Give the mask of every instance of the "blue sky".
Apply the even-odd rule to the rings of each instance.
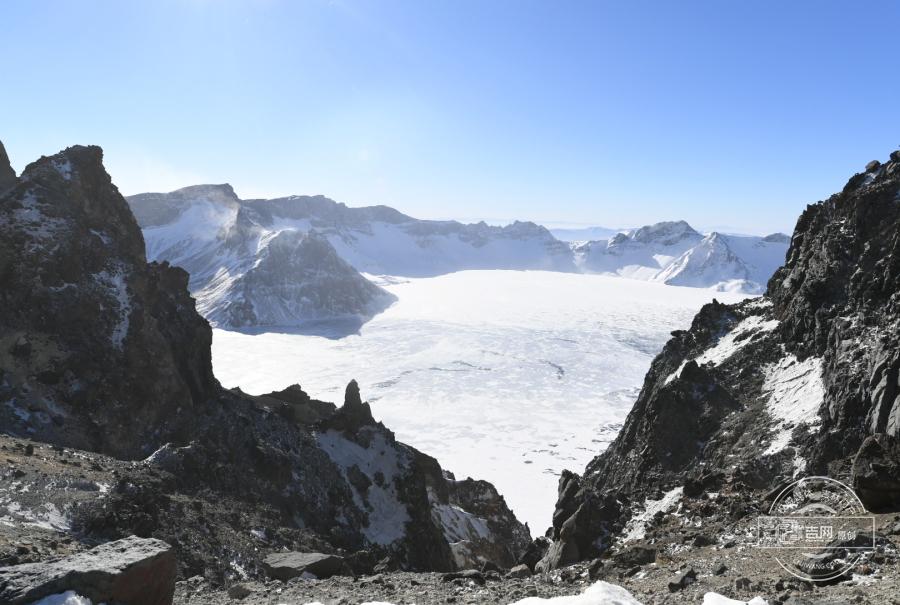
[[[820,0],[695,2],[478,0],[354,1],[203,0],[95,1],[4,0],[1,4],[0,133],[17,170],[36,157],[75,143],[101,144],[115,182],[127,194],[207,182],[231,182],[242,197],[321,193],[350,205],[387,204],[420,218],[517,219],[623,227],[682,217],[700,228],[759,233],[791,229],[802,207],[837,190],[870,159],[883,159],[900,144],[896,58],[900,3]]]

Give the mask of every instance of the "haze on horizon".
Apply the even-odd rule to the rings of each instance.
[[[863,10],[851,2],[548,2],[506,0],[450,3],[250,0],[91,1],[13,0],[0,5],[0,20],[11,25],[0,40],[6,94],[0,95],[0,135],[17,170],[28,160],[76,143],[102,145],[108,169],[123,192],[166,191],[193,184],[230,182],[242,198],[319,193],[352,206],[387,204],[415,217],[628,227],[683,218],[699,229],[763,234],[790,230],[802,208],[840,189],[852,173],[897,148],[897,120],[883,107],[900,92],[900,82],[888,74],[900,4],[873,1]]]

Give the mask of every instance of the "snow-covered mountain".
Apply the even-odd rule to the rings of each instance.
[[[699,287],[749,293],[761,293],[774,271],[783,264],[790,238],[783,234],[774,234],[764,237],[728,235],[712,232],[705,236],[695,230],[685,221],[659,223],[624,233],[617,234],[609,239],[572,244],[577,266],[584,272],[606,274],[682,286]]]
[[[368,318],[390,305],[396,298],[368,280],[341,258],[326,238],[313,229],[280,228],[271,224],[271,218],[245,206],[228,185],[205,185],[186,188],[169,194],[143,194],[131,197],[128,201],[144,232],[148,259],[166,261],[186,269],[190,275],[189,287],[197,302],[197,308],[212,324],[220,327],[293,326],[315,319],[354,317]]]
[[[297,196],[268,200],[240,200],[229,185],[199,185],[167,193],[138,194],[127,199],[142,228],[150,260],[165,260],[186,269],[191,274],[190,289],[196,298],[198,308],[215,326],[230,327],[261,325],[296,325],[308,320],[357,315],[370,317],[393,302],[393,297],[361,276],[359,272],[416,277],[433,276],[466,269],[534,269],[575,272],[571,248],[554,238],[545,228],[530,222],[515,222],[505,227],[414,219],[386,206],[351,208],[321,196]]]
[[[239,200],[229,185],[201,185],[163,194],[154,193],[132,196],[129,201],[144,231],[150,258],[163,258],[187,268],[195,278],[205,281],[217,263],[210,252],[232,253],[257,240],[264,245],[267,239],[283,231],[317,231],[329,241],[341,257],[361,272],[416,277],[428,277],[466,269],[536,269],[560,271],[576,271],[569,246],[555,239],[546,228],[532,223],[518,221],[503,227],[490,226],[484,223],[464,224],[454,221],[417,220],[386,206],[352,208],[322,196],[296,196],[267,200]]]
[[[218,327],[281,326],[298,325],[308,320],[350,316],[371,317],[393,302],[393,298],[359,274],[430,277],[463,270],[502,269],[599,273],[678,285],[753,293],[761,292],[770,275],[782,264],[789,239],[779,234],[767,238],[698,233],[684,221],[660,223],[590,241],[570,244],[557,239],[548,229],[533,223],[517,221],[505,227],[415,219],[387,206],[352,208],[322,196],[290,196],[285,198],[241,200],[228,184],[191,186],[169,193],[146,193],[127,199],[143,230],[149,259],[166,261],[184,268],[191,274],[190,287],[201,313]]]
[[[258,251],[254,265],[236,279],[224,271],[219,273],[201,290],[197,308],[214,324],[222,326],[284,326],[307,320],[351,316],[371,317],[391,304],[396,298],[362,276],[339,256],[328,240],[315,231],[304,232],[284,230],[273,237]]]

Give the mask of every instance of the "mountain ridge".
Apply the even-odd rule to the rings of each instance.
[[[234,317],[220,310],[241,305],[266,307],[265,297],[246,291],[234,301],[228,299],[238,288],[233,284],[259,265],[276,235],[289,231],[318,233],[335,250],[322,256],[342,258],[358,273],[412,277],[428,277],[466,269],[522,269],[573,272],[596,272],[696,287],[707,287],[756,293],[781,261],[778,257],[788,246],[782,239],[723,236],[729,243],[717,243],[723,266],[715,266],[717,256],[707,253],[706,267],[685,257],[680,265],[672,264],[705,238],[683,221],[663,222],[615,235],[609,239],[571,244],[556,239],[548,229],[533,222],[516,221],[505,226],[415,219],[386,205],[352,208],[323,196],[289,196],[280,198],[240,200],[230,185],[197,185],[167,193],[146,193],[127,198],[143,229],[149,257],[185,267],[191,276],[190,288],[203,314],[217,326],[228,328],[257,325],[298,325],[310,320],[356,313],[364,321],[389,306],[391,298],[383,291],[372,291],[362,283],[363,277],[341,269],[341,280],[330,284],[300,283],[303,272],[285,273],[276,278],[295,292],[309,292],[312,300],[334,301],[334,291],[355,292],[351,308],[303,303],[300,297],[279,297],[279,312],[263,320],[253,314]],[[753,246],[771,248],[771,258],[760,266]],[[730,248],[741,242],[742,260]]]
[[[900,393],[897,376],[900,365],[900,178],[900,152],[893,152],[887,164],[873,162],[849,180],[843,191],[808,207],[798,219],[785,264],[768,280],[766,296],[729,306],[714,301],[700,310],[688,330],[677,330],[651,365],[635,405],[613,443],[589,463],[583,474],[563,473],[550,536],[553,540],[540,565],[546,570],[624,549],[644,535],[627,531],[644,510],[659,510],[655,519],[645,521],[646,539],[660,548],[686,531],[676,517],[703,514],[704,540],[725,549],[735,546],[724,537],[749,532],[769,497],[803,475],[828,475],[852,486],[870,511],[900,511]],[[717,507],[703,504],[714,496]]]

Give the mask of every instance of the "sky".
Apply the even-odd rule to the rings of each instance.
[[[895,64],[900,3],[855,0],[711,1],[351,0],[115,0],[3,0],[0,4],[0,136],[17,171],[36,158],[74,144],[98,144],[105,150],[105,164],[122,192],[167,191],[192,184],[230,182],[242,198],[319,193],[353,206],[386,204],[417,217],[502,222],[520,218],[555,225],[632,226],[683,218],[699,228],[748,233],[790,232],[804,205],[826,198],[871,159],[885,160],[900,144],[900,81]]]

